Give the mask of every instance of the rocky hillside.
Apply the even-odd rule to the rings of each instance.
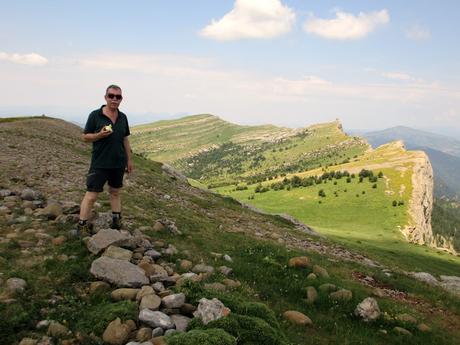
[[[190,344],[231,345],[270,344],[274,345],[359,343],[454,344],[460,335],[459,278],[445,272],[408,272],[395,266],[389,268],[354,251],[349,250],[306,232],[301,223],[252,211],[233,200],[192,187],[181,174],[164,165],[135,156],[136,172],[126,178],[123,199],[123,229],[119,231],[108,229],[110,216],[108,197],[104,192],[93,210],[94,235],[83,238],[78,237],[75,229],[89,156],[89,146],[80,141],[80,128],[63,121],[43,117],[31,119],[0,120],[0,139],[3,149],[0,155],[0,299],[0,343],[25,345],[66,344],[115,344],[125,345]]]

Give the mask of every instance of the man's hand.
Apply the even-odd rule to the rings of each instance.
[[[126,167],[126,171],[129,175],[134,169],[134,167],[132,161],[132,160],[128,160],[127,163]]]
[[[97,133],[98,139],[102,139],[107,137],[113,133],[113,131],[112,130],[108,130],[105,126]]]

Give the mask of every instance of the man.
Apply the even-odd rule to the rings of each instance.
[[[110,85],[106,90],[105,98],[106,104],[95,110],[89,116],[82,137],[85,142],[91,142],[93,146],[92,151],[91,165],[87,177],[87,191],[81,203],[78,227],[80,234],[87,235],[92,233],[92,225],[88,221],[93,206],[104,186],[108,181],[111,208],[112,210],[112,220],[111,229],[121,229],[121,206],[120,189],[122,188],[123,176],[125,172],[131,173],[133,169],[131,157],[131,150],[128,138],[130,134],[128,122],[126,115],[119,110],[119,106],[123,98],[121,88],[116,85]]]

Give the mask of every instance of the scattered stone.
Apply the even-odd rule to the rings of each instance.
[[[214,273],[214,267],[208,265],[202,264],[198,264],[193,267],[192,272],[197,273]]]
[[[331,291],[336,291],[337,289],[336,285],[330,283],[326,283],[321,285],[317,288],[322,292],[325,293],[333,292]]]
[[[182,293],[177,293],[179,294],[174,294],[167,296],[162,299],[162,303],[165,308],[180,308],[184,305],[185,301],[185,295]]]
[[[164,330],[160,327],[156,327],[158,328],[153,329],[151,333],[151,338],[159,337],[163,335],[164,334]]]
[[[233,262],[233,259],[227,254],[226,253],[223,257],[224,260],[228,262]]]
[[[56,237],[52,239],[52,244],[56,246],[60,246],[65,243],[66,239],[66,237],[62,235],[57,237]]]
[[[293,324],[303,326],[310,326],[313,324],[311,319],[309,317],[302,313],[297,311],[287,311],[283,313],[283,317],[288,321]]]
[[[152,288],[157,292],[161,292],[165,290],[164,284],[160,282],[155,282],[157,283],[152,284]]]
[[[98,253],[111,245],[115,245],[120,244],[128,240],[130,237],[124,234],[119,231],[110,229],[101,229],[98,233],[91,237],[87,243],[87,247],[90,252],[97,255]]]
[[[41,329],[48,328],[50,324],[51,321],[49,320],[42,320],[38,322],[36,326],[36,329]]]
[[[208,324],[210,322],[221,318],[228,315],[231,312],[229,308],[225,307],[225,305],[219,300],[215,298],[211,300],[205,298],[201,298],[199,302],[198,309],[192,314],[196,317],[200,319],[204,324]]]
[[[396,315],[396,319],[401,322],[406,323],[413,324],[413,325],[417,324],[417,319],[411,315],[406,313],[402,313],[404,314],[400,314]]]
[[[90,272],[95,277],[116,285],[124,287],[138,287],[149,283],[149,279],[145,276],[145,272],[139,267],[127,261],[115,259],[103,256],[93,261]]]
[[[298,267],[307,268],[311,267],[311,263],[309,257],[303,256],[299,257],[294,257],[288,260],[288,267]]]
[[[36,345],[38,341],[37,339],[29,338],[23,338],[19,343],[19,345]]]
[[[102,255],[105,256],[116,259],[123,260],[127,260],[127,261],[131,260],[133,254],[132,251],[122,248],[112,245],[106,249]]]
[[[109,324],[105,330],[102,337],[104,342],[113,345],[124,345],[128,339],[129,333],[129,327],[121,322],[120,318],[118,318],[109,323]]]
[[[165,225],[161,222],[160,221],[156,221],[153,227],[153,230],[159,232],[157,231],[161,231],[165,229]]]
[[[155,292],[152,286],[146,285],[144,286],[142,286],[141,290],[137,293],[136,298],[137,301],[141,301],[144,296],[155,294]]]
[[[328,274],[327,270],[322,267],[318,265],[314,265],[313,268],[313,273],[315,273],[318,277],[323,278],[329,278],[329,274]]]
[[[369,297],[365,299],[360,303],[359,303],[354,312],[356,316],[361,317],[365,322],[369,322],[374,321],[379,318],[381,313],[377,302],[374,298],[370,297]]]
[[[149,249],[151,250],[147,250],[144,254],[146,256],[148,256],[155,260],[159,259],[162,255],[161,253],[153,249]]]
[[[318,298],[318,293],[314,286],[308,286],[307,289],[307,304],[314,304]]]
[[[440,276],[441,282],[440,284],[443,289],[455,295],[460,296],[460,277],[456,276],[449,276],[442,275]]]
[[[58,322],[54,321],[51,321],[48,328],[47,333],[49,336],[57,338],[62,338],[67,336],[71,333],[70,332],[67,327],[66,327]]]
[[[223,284],[231,288],[237,288],[241,286],[241,285],[240,281],[236,280],[237,281],[230,279],[224,279],[223,282]]]
[[[341,289],[337,291],[330,293],[329,296],[332,300],[339,301],[350,301],[352,298],[352,291],[345,289]]]
[[[19,278],[9,278],[6,282],[6,289],[10,292],[14,294],[14,293],[23,292],[27,286],[27,282],[23,279]]]
[[[108,283],[101,281],[97,281],[95,282],[91,282],[89,289],[89,293],[92,294],[107,292],[110,288],[110,286]]]
[[[164,249],[164,251],[163,251],[165,255],[174,255],[178,253],[178,251],[176,247],[171,244],[167,247],[169,248]]]
[[[135,300],[137,295],[140,290],[141,289],[127,288],[121,288],[113,291],[112,291],[111,295],[112,299],[116,301],[127,300]]]
[[[220,291],[224,291],[226,290],[226,286],[224,284],[217,282],[213,282],[215,283],[210,283],[204,284],[204,288],[207,289]]]
[[[141,310],[147,308],[151,310],[158,310],[160,306],[162,301],[161,298],[154,294],[150,294],[143,297],[139,306],[139,310]]]
[[[165,337],[173,334],[177,332],[177,330],[175,329],[169,329],[165,331],[164,335]]]
[[[316,280],[317,278],[317,277],[315,273],[310,273],[309,275],[308,273],[307,280]]]
[[[175,329],[180,332],[185,332],[187,328],[189,323],[190,323],[191,319],[185,316],[181,315],[173,315],[172,314],[171,319],[175,325]]]
[[[160,327],[165,330],[170,329],[174,327],[174,325],[172,321],[169,316],[159,311],[152,311],[148,309],[144,309],[140,311],[139,316],[139,320],[154,328]]]
[[[58,203],[54,202],[47,205],[44,209],[40,210],[39,215],[47,217],[49,219],[53,220],[57,218],[59,216],[63,214],[63,210],[61,205]]]
[[[397,327],[397,326],[393,328],[393,330],[396,334],[401,335],[408,336],[412,336],[412,333],[406,329],[401,327]]]
[[[431,332],[431,328],[427,325],[424,323],[419,323],[421,324],[417,325],[417,329],[422,332],[424,333],[429,332]]]
[[[152,345],[167,345],[167,344],[163,336],[159,336],[161,337],[156,337],[152,339]]]
[[[36,200],[40,198],[40,193],[29,188],[25,188],[27,189],[22,190],[20,197],[23,200],[27,200],[32,201]],[[12,194],[11,191],[7,190],[3,190],[6,191],[3,193],[9,192],[9,194],[4,196],[8,196]]]
[[[179,266],[182,270],[189,270],[193,267],[193,263],[191,261],[183,259],[183,260],[180,261]]]
[[[410,272],[409,275],[420,281],[424,282],[430,285],[435,286],[439,284],[438,280],[432,275],[430,273],[424,272]]]
[[[373,288],[372,295],[376,297],[380,297],[381,298],[386,296],[386,294],[384,290],[379,288],[375,288],[374,290]]]
[[[233,269],[226,266],[220,266],[219,268],[219,272],[224,275],[227,276],[231,274],[232,274],[233,270]]]

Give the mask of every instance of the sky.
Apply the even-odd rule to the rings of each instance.
[[[291,127],[301,127],[339,119],[346,129],[376,130],[401,125],[460,137],[460,0],[337,1],[285,0],[152,0],[124,1],[0,0],[0,117],[44,114],[83,124],[92,110],[102,106],[106,86],[114,83],[122,86],[124,98],[120,109],[128,115],[131,125],[196,114],[212,114],[238,124],[272,124]]]

